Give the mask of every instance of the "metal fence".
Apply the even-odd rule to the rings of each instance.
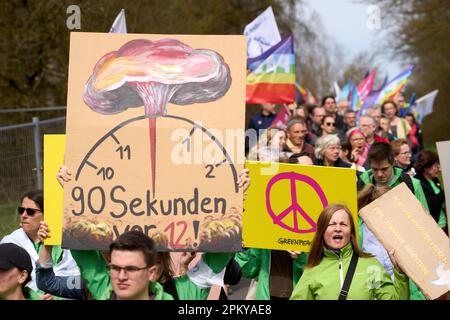
[[[40,121],[38,117],[33,117],[32,122],[22,124],[0,127],[0,206],[19,201],[20,196],[27,191],[38,188],[42,189],[43,182],[42,175],[43,134],[65,134],[66,117],[62,117]]]

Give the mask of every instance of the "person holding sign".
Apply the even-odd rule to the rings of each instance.
[[[90,251],[72,250],[72,253],[80,268],[83,279],[94,299],[131,300],[173,300],[172,296],[164,292],[163,288],[158,282],[154,281],[156,275],[159,271],[156,261],[156,254],[155,245],[152,239],[140,232],[136,231],[129,231],[119,236],[116,241],[112,242],[110,246],[110,263],[108,264],[99,251]]]
[[[169,254],[163,252],[159,252],[155,254],[154,263],[154,271],[149,279],[150,283],[150,289],[160,290],[163,292],[157,296],[161,299],[200,300],[206,299],[213,284],[223,284],[223,279],[226,267],[234,253],[204,253],[196,266],[180,276],[174,277],[172,272],[169,269],[171,263]],[[93,298],[102,300],[111,298],[111,283],[113,274],[109,271],[107,262],[101,252],[93,250],[71,250],[73,256],[80,268],[81,274]],[[245,191],[250,186],[249,169],[244,169],[239,174],[237,185]],[[57,179],[64,188],[64,183],[72,180],[72,175],[66,166],[62,165],[57,174]],[[195,255],[186,255],[188,259],[183,259],[185,266],[189,265]],[[126,233],[119,237],[117,241]]]
[[[429,212],[429,208],[420,181],[404,173],[402,169],[394,166],[395,159],[391,145],[384,142],[373,144],[369,152],[368,158],[371,169],[361,174],[358,184],[358,189],[361,190],[364,185],[373,184],[376,186],[383,186],[394,187],[404,182],[408,187],[411,190],[427,212]],[[411,299],[423,300],[425,298],[415,284],[411,280],[411,285],[410,289],[411,293]]]
[[[54,270],[52,257],[53,245],[44,245],[40,253],[38,261],[36,263],[36,281],[38,288],[44,292],[47,292],[53,295],[68,299],[83,300],[87,300],[86,289],[82,280],[81,275],[73,276],[56,276]],[[50,230],[47,224],[41,220],[38,232],[39,241],[44,244],[44,242],[50,235]]]
[[[361,217],[359,217],[358,222],[359,226],[358,241],[362,250],[373,255],[383,266],[393,280],[394,280],[394,275],[393,266],[387,251],[378,239],[366,225]],[[358,194],[358,209],[361,209],[383,195],[383,194],[392,189],[390,187],[384,186],[375,187],[374,185],[370,184],[364,187]]]
[[[360,191],[364,185],[371,184],[384,186],[395,187],[404,181],[408,187],[414,194],[428,213],[429,210],[423,190],[420,181],[404,173],[402,169],[394,166],[395,160],[393,151],[391,145],[384,142],[374,143],[368,154],[368,159],[371,169],[361,174],[358,183],[358,188]]]
[[[399,267],[396,261],[393,249],[389,254],[394,266],[394,278],[393,282],[378,260],[358,249],[354,221],[348,208],[339,204],[334,204],[325,208],[318,218],[317,229],[303,274],[292,293],[291,300],[344,300],[348,299],[357,300],[395,300],[399,299],[404,300],[409,298],[408,278]]]
[[[45,291],[38,290],[36,279],[36,267],[39,256],[44,247],[38,235],[40,224],[44,217],[44,200],[42,190],[35,190],[26,193],[21,198],[21,204],[18,208],[18,213],[20,216],[20,228],[3,238],[0,243],[14,243],[25,249],[31,257],[33,268],[31,275],[31,281],[26,285],[43,296]],[[80,272],[75,261],[71,255],[69,250],[63,249],[59,246],[54,246],[51,254],[52,260],[52,265],[56,276],[76,277],[80,275]],[[45,294],[46,297],[50,298],[50,294]]]

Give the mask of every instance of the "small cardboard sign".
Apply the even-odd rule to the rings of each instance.
[[[356,225],[357,217],[356,174],[354,169],[314,166],[306,166],[295,164],[267,163],[252,161],[247,161],[246,166],[250,171],[251,184],[244,202],[243,227],[243,237],[244,245],[248,247],[309,252],[312,240],[316,231],[316,222],[323,209],[330,204],[344,204],[351,210]]]
[[[245,86],[246,52],[244,36],[207,36],[79,33],[71,33],[66,136],[66,166],[73,171],[74,177],[64,188],[63,247],[74,249],[104,249],[122,233],[132,230],[142,231],[156,241],[158,250],[181,251],[235,251],[241,248],[242,191],[238,189],[237,180],[244,163]]]
[[[369,228],[383,245],[388,252],[393,248],[397,259],[402,269],[418,286],[424,295],[430,299],[435,299],[447,292],[450,288],[450,254],[449,239],[431,216],[427,213],[406,184],[402,183],[360,210],[359,214]]]

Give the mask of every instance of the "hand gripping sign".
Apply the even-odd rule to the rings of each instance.
[[[243,225],[243,240],[246,247],[301,251],[308,252],[316,230],[316,224],[319,214],[328,204],[335,203],[345,204],[351,211],[356,222],[357,220],[356,184],[356,174],[353,169],[313,166],[304,166],[293,164],[278,164],[278,171],[269,175],[263,174],[268,171],[263,169],[271,164],[251,161],[247,161],[246,167],[250,169],[251,184],[248,190],[244,204]]]

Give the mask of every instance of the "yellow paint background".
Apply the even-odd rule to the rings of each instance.
[[[243,240],[246,247],[273,249],[290,250],[309,252],[311,247],[293,244],[279,244],[277,239],[282,238],[311,241],[316,233],[296,233],[282,228],[274,223],[266,208],[266,186],[275,175],[282,172],[293,172],[309,176],[319,184],[325,194],[329,204],[337,203],[346,205],[352,213],[357,231],[357,202],[356,173],[354,169],[314,166],[305,166],[294,164],[274,164],[279,167],[270,174],[265,174],[271,164],[252,161],[247,161],[246,166],[250,171],[251,184],[247,192],[244,203],[243,226]],[[316,221],[323,208],[322,203],[311,186],[303,182],[296,182],[298,204]],[[282,213],[291,203],[290,183],[286,181],[280,181],[273,185],[270,196],[272,210],[276,213]],[[312,227],[298,215],[298,226],[302,229],[308,229]],[[281,220],[292,227],[293,223],[288,223],[292,215]]]
[[[54,134],[50,135],[46,134],[44,137],[44,191],[44,220],[49,226],[52,236],[45,241],[45,245],[61,245],[62,237],[63,196],[63,189],[58,182],[56,178],[56,175],[60,167],[64,162],[65,138],[65,134]]]

